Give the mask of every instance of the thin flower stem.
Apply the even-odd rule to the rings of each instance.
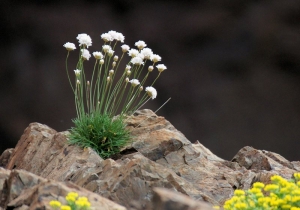
[[[73,92],[74,94],[74,89],[72,84],[70,78],[68,71],[68,64],[67,60],[68,62],[69,52],[70,52],[69,50],[66,58],[66,63],[65,61],[66,65],[66,70],[69,82]]]

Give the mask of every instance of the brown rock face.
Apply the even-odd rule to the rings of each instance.
[[[1,193],[0,195],[1,199],[0,208],[7,209],[7,208],[12,209],[51,209],[48,203],[52,200],[57,200],[64,204],[66,203],[65,196],[70,192],[77,192],[79,196],[83,196],[87,197],[91,204],[95,209],[112,210],[126,210],[126,208],[119,205],[109,200],[89,191],[82,188],[70,182],[59,182],[52,180],[45,179],[29,172],[22,170],[14,170],[10,171],[1,168],[0,172],[1,184],[3,181],[7,184],[4,186],[0,186]]]
[[[197,209],[203,204],[190,202],[187,207],[180,197],[172,199],[168,193],[160,189],[153,191],[155,187],[168,189],[174,192],[178,192],[194,200],[207,202],[214,205],[220,205],[233,195],[234,188],[247,189],[256,181],[267,183],[273,174],[278,174],[286,178],[291,178],[292,174],[300,168],[299,162],[290,162],[278,154],[266,151],[257,150],[251,147],[243,147],[230,162],[219,158],[198,142],[193,144],[180,132],[165,119],[156,115],[151,110],[142,110],[127,119],[128,128],[132,134],[132,141],[124,148],[118,158],[102,160],[90,147],[83,149],[73,145],[67,145],[67,132],[57,132],[47,126],[32,122],[25,131],[11,155],[6,167],[8,169],[23,169],[44,178],[34,179],[34,186],[46,179],[52,179],[58,181],[69,181],[90,191],[98,194],[130,209],[167,209],[165,205],[169,202],[176,206],[176,202],[181,203],[182,209]],[[152,200],[159,200],[160,206]],[[209,209],[204,206],[200,209]],[[9,195],[14,196],[16,192]]]

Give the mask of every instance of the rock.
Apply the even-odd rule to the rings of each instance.
[[[207,203],[199,201],[195,201],[193,200],[189,197],[185,195],[182,195],[166,189],[160,188],[154,188],[153,209],[158,210],[213,210],[212,206],[207,204]]]
[[[6,209],[17,209],[21,210],[30,209],[51,209],[48,203],[52,200],[58,200],[63,203],[65,203],[65,196],[70,192],[77,192],[79,196],[83,196],[87,197],[91,204],[95,209],[108,210],[126,210],[126,208],[115,203],[109,200],[76,185],[70,182],[59,182],[52,180],[45,179],[29,172],[22,170],[13,170],[10,172],[9,170],[1,169],[0,176],[7,175],[5,181],[7,184],[6,189],[6,193],[1,194],[1,208]],[[1,192],[3,192],[3,188],[1,186]]]
[[[254,182],[259,181],[268,183],[272,175],[278,174],[286,178],[291,178],[292,174],[300,169],[300,162],[290,162],[278,154],[272,152],[257,150],[251,147],[244,147],[237,153],[231,161],[224,160],[215,155],[198,141],[193,144],[165,118],[155,115],[151,110],[141,110],[126,119],[127,127],[131,132],[132,140],[127,146],[123,148],[121,153],[112,159],[103,160],[90,148],[80,148],[76,146],[67,144],[67,132],[57,132],[45,125],[33,123],[27,128],[12,153],[6,167],[8,169],[18,169],[19,174],[21,169],[28,171],[44,178],[59,181],[69,181],[90,191],[98,194],[130,209],[153,209],[154,187],[164,188],[187,196],[196,201],[208,202],[213,205],[221,205],[232,196],[235,189],[249,189]],[[35,178],[33,182],[38,184],[40,179]],[[12,195],[16,196],[19,192],[13,191]]]
[[[12,148],[8,149],[7,149],[1,154],[0,159],[0,167],[5,167],[7,165],[12,153],[13,153],[14,149]]]

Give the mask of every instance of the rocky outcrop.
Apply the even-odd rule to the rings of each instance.
[[[199,207],[206,205],[196,202],[205,202],[211,205],[220,205],[232,196],[234,189],[249,189],[253,182],[260,181],[266,183],[273,174],[278,174],[286,178],[291,178],[293,173],[300,169],[299,162],[290,162],[278,154],[266,151],[257,150],[251,147],[243,147],[231,161],[223,160],[212,153],[199,142],[193,144],[169,122],[162,117],[155,115],[151,110],[142,110],[135,113],[135,115],[127,118],[128,127],[132,135],[132,141],[122,150],[121,154],[111,159],[102,160],[91,148],[81,148],[67,143],[67,132],[57,132],[45,125],[33,123],[27,128],[12,153],[6,152],[2,154],[10,157],[5,167],[10,170],[25,170],[42,177],[34,183],[45,182],[40,180],[54,180],[64,182],[69,181],[77,186],[82,187],[89,191],[109,199],[129,209],[167,209],[157,207],[157,203],[152,201],[156,199],[162,207],[167,202],[171,202],[173,206],[182,201],[182,197],[172,199],[168,193],[159,189],[155,191],[154,188],[163,188],[188,196],[197,203],[187,202],[191,206],[197,207],[185,207],[181,209],[207,209],[211,207]],[[182,203],[176,206],[184,206],[188,204]]]
[[[51,209],[48,203],[52,200],[57,200],[61,202],[61,203],[65,203],[65,196],[70,192],[77,192],[79,196],[83,196],[87,197],[91,204],[95,209],[112,210],[126,210],[126,208],[115,203],[97,194],[93,193],[70,182],[58,182],[53,180],[49,180],[38,176],[29,172],[22,170],[6,170],[2,168],[0,171],[1,183],[5,182],[5,185],[0,185],[1,194],[0,195],[1,200],[0,207],[4,209],[20,209],[24,210],[31,209]]]

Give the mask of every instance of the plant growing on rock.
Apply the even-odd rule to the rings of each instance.
[[[76,49],[75,44],[68,42],[64,45],[68,52],[66,62],[66,69],[68,78],[74,95],[77,118],[73,120],[75,125],[70,131],[69,142],[84,147],[92,147],[103,159],[119,152],[122,147],[130,140],[130,134],[126,129],[125,118],[133,114],[148,101],[157,97],[157,91],[153,86],[162,73],[167,67],[163,64],[157,64],[162,58],[158,55],[154,54],[144,41],[139,41],[135,43],[136,49],[132,49],[124,43],[121,47],[121,56],[116,55],[117,47],[118,43],[123,43],[125,38],[122,34],[115,31],[110,31],[101,35],[101,37],[104,42],[101,51],[95,51],[92,54],[95,59],[94,69],[90,72],[86,72],[84,65],[92,57],[88,49],[92,44],[92,40],[88,34],[79,34],[77,37],[79,44],[79,59],[74,71],[75,75],[75,79],[72,83],[70,76],[67,62],[70,52]],[[156,66],[158,73],[153,82],[148,81],[149,76],[153,71]],[[130,59],[125,67],[120,67],[119,64],[127,54]],[[89,80],[87,78],[88,73],[92,74]],[[145,68],[147,62],[151,64]],[[151,84],[145,88],[145,84]]]
[[[89,210],[91,205],[87,197],[79,197],[77,193],[73,192],[71,192],[65,197],[66,201],[66,204],[63,205],[62,203],[56,200],[51,200],[49,203],[49,204],[53,209],[68,210]]]
[[[271,176],[271,184],[264,185],[263,183],[259,182],[254,183],[252,188],[246,191],[242,190],[235,190],[234,195],[232,198],[226,201],[223,207],[226,210],[238,210],[242,209],[247,210],[282,210],[286,209],[295,210],[300,210],[300,173],[294,173],[294,180],[287,180],[278,175]]]

